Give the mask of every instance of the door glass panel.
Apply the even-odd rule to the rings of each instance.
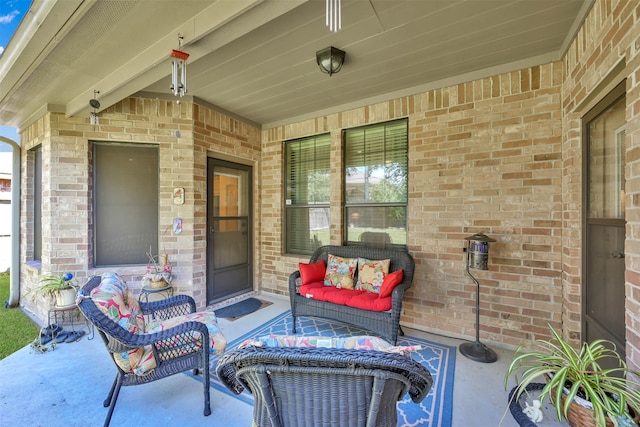
[[[248,198],[248,173],[245,171],[241,171],[223,167],[216,167],[214,177],[214,216],[219,217],[236,217],[248,215],[248,207],[246,201]],[[231,223],[228,223],[224,226],[235,226]]]
[[[214,222],[214,235],[216,249],[213,254],[214,269],[218,269],[246,263],[248,262],[248,245],[246,233],[248,221],[245,219],[235,219],[225,220],[219,219]]]
[[[590,158],[589,183],[589,218],[609,218],[624,219],[624,174],[623,167],[624,163],[625,113],[625,103],[623,99],[615,104],[595,120],[588,124]]]
[[[219,166],[215,168],[213,185],[214,191],[213,205],[214,213],[214,268],[221,268],[248,263],[247,233],[248,195],[248,172],[230,168]]]

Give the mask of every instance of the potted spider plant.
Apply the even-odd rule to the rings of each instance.
[[[52,273],[44,275],[40,278],[38,286],[34,288],[29,292],[34,299],[36,295],[55,297],[55,303],[56,307],[67,307],[75,305],[75,300],[77,289],[73,282],[74,275],[71,273]]]
[[[543,377],[547,380],[540,392],[540,402],[549,399],[559,420],[566,418],[572,426],[614,426],[612,419],[615,419],[615,425],[637,425],[632,421],[640,406],[640,372],[629,369],[624,361],[615,350],[615,345],[610,341],[600,339],[589,343],[583,343],[580,349],[574,348],[551,327],[552,340],[536,340],[530,345],[523,345],[518,348],[505,376],[505,389],[511,376],[515,376],[516,384],[514,397],[517,401],[528,386]]]

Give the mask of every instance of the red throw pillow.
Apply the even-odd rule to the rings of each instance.
[[[386,276],[381,287],[380,292],[378,298],[385,298],[391,296],[394,288],[402,282],[403,276],[403,270],[398,270],[391,273]]]
[[[299,269],[302,281],[302,285],[314,282],[320,281],[324,281],[325,276],[326,272],[326,265],[323,259],[317,262],[309,264],[299,263]]]

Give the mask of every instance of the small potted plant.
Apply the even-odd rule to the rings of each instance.
[[[511,375],[515,376],[516,382],[514,397],[517,401],[522,393],[527,390],[527,386],[542,378],[546,378],[546,383],[541,389],[539,398],[541,402],[548,398],[555,409],[558,420],[567,419],[572,426],[613,426],[611,419],[616,419],[616,425],[636,425],[633,421],[633,409],[640,409],[640,372],[629,369],[624,361],[615,350],[615,346],[612,342],[600,339],[589,343],[585,342],[579,350],[574,348],[550,327],[553,337],[549,340],[536,340],[529,346],[523,345],[518,348],[505,376],[505,389]]]
[[[73,282],[74,274],[66,272],[68,273],[52,273],[42,276],[39,281],[39,285],[30,291],[34,299],[36,295],[49,296],[54,297],[56,307],[67,307],[75,305],[75,300],[77,289]]]
[[[168,260],[168,256],[165,254],[162,258],[162,266],[160,266],[156,260],[156,257],[151,254],[149,251],[147,255],[149,259],[147,266],[145,275],[143,277],[143,283],[148,285],[153,288],[164,288],[170,285],[172,280],[171,267]]]

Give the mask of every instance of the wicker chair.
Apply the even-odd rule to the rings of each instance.
[[[202,372],[204,399],[204,416],[210,415],[210,381],[208,373],[210,353],[210,336],[220,337],[220,344],[223,348],[226,344],[221,334],[211,334],[210,327],[202,321],[188,321],[172,325],[165,330],[153,333],[133,333],[123,325],[123,321],[117,323],[100,308],[94,299],[102,280],[101,276],[94,276],[78,291],[77,304],[83,314],[96,328],[117,368],[116,378],[104,403],[105,407],[109,407],[104,426],[109,425],[121,387],[143,384],[158,380],[171,375],[191,370],[195,373]],[[194,299],[186,295],[180,295],[159,301],[144,303],[138,303],[125,288],[124,300],[140,308],[140,316],[145,316],[147,320],[172,321],[182,318],[189,319],[197,315]],[[122,355],[140,349],[150,350],[147,355],[155,359],[152,369],[143,373],[126,370],[122,368]]]
[[[389,427],[397,425],[397,403],[408,392],[415,403],[422,402],[432,386],[432,379],[428,370],[419,363],[404,355],[366,350],[315,348],[295,348],[291,347],[275,348],[248,347],[226,353],[218,362],[217,374],[223,384],[236,395],[247,389],[254,397],[254,423],[260,427],[324,426],[349,427]]]

